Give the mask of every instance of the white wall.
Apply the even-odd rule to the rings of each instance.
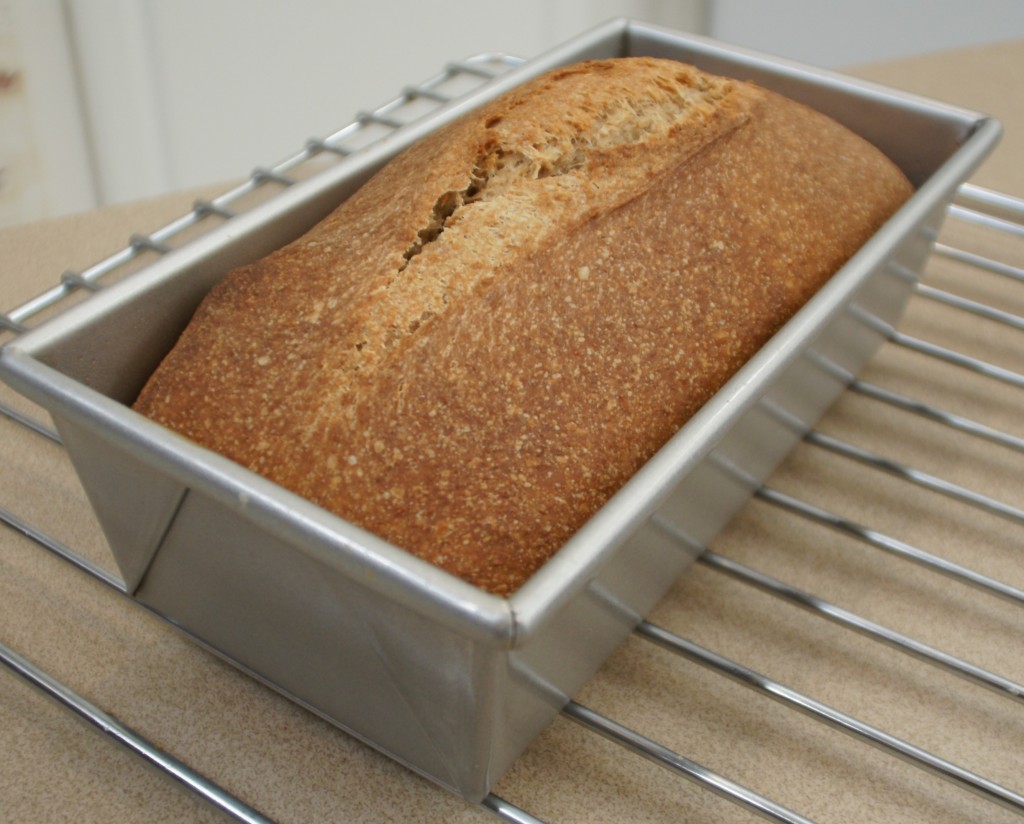
[[[858,0],[854,2],[838,2],[834,0],[713,0],[710,6],[709,27],[712,36],[726,41],[823,67],[836,68],[1006,39],[1024,37],[1024,3],[1019,0]]]

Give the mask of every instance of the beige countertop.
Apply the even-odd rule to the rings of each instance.
[[[17,531],[0,526],[0,639],[104,710],[271,818],[282,821],[478,821],[489,815],[421,779],[221,662],[148,613],[54,557]],[[823,821],[943,822],[1020,820],[1014,815],[634,637],[621,647],[578,697],[583,703],[810,818]],[[1024,716],[1020,705],[772,599],[699,564],[678,583],[650,620],[1018,792],[1024,792]],[[1016,681],[1024,683],[1024,610],[754,501],[715,543],[714,550]],[[0,821],[196,821],[218,818],[208,807],[5,670],[0,673]],[[747,821],[748,813],[559,717],[496,786],[495,793],[547,821]],[[799,447],[769,484],[1018,587],[1024,587],[1024,529],[805,444]],[[1007,130],[1002,143],[973,179],[983,186],[1024,197],[1024,41],[859,68],[857,75],[998,116]],[[220,193],[218,186],[0,231],[0,305],[5,311],[124,246],[131,233],[151,231],[187,211],[197,196]],[[954,432],[850,394],[823,420],[820,429],[1024,508],[1024,461],[1019,453]],[[1,418],[0,508],[10,509],[111,570],[114,566],[62,449]],[[942,366],[896,346],[885,346],[865,377],[1023,437],[1022,390]],[[1022,334],[915,298],[904,329],[1024,373]],[[1024,291],[946,260],[932,259],[926,280],[1024,315]],[[954,241],[1023,265],[1024,243],[966,226],[950,226]]]

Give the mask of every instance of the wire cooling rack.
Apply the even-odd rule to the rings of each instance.
[[[11,339],[80,296],[130,273],[144,255],[162,254],[366,146],[520,63],[504,55],[483,55],[453,65],[377,110],[360,114],[353,123],[325,139],[310,140],[299,153],[273,167],[255,169],[248,181],[216,198],[197,202],[187,215],[150,234],[132,236],[123,250],[82,272],[64,272],[56,286],[0,317],[0,333]],[[1024,306],[1024,202],[966,184],[948,211],[947,227],[960,224],[995,238],[980,253],[940,238],[929,264],[953,266],[959,274],[952,284],[921,282],[915,301],[989,324],[1012,336],[1024,332],[1024,317],[1013,307]],[[1024,738],[1006,749],[1020,758],[1015,787],[986,777],[814,697],[663,626],[652,617],[637,628],[634,640],[643,641],[800,714],[860,741],[1011,814],[1024,815]],[[1005,700],[1008,713],[1018,712],[1024,700],[1024,684],[926,641],[919,640],[727,554],[715,546],[704,551],[696,572],[725,576],[742,587],[907,656]],[[1014,610],[1008,643],[1022,649],[1024,580],[1004,581],[775,486],[775,478],[757,492],[752,506],[804,522],[845,542],[876,551],[945,579],[983,599],[994,599]],[[0,659],[9,669],[147,763],[154,765],[200,798],[236,820],[268,821],[264,815],[131,729],[14,650],[0,642]],[[808,434],[802,447],[894,482],[901,496],[936,495],[1010,527],[995,538],[1024,549],[1024,508],[974,489],[819,428]],[[803,815],[725,775],[577,700],[563,709],[565,718],[711,793],[734,803],[752,815],[785,822],[808,821]],[[993,426],[937,402],[847,374],[848,396],[963,437],[985,442],[1021,473],[1024,435]],[[1024,390],[1020,340],[1009,344],[1009,365],[994,363],[970,353],[976,341],[968,340],[962,348],[937,343],[899,329],[890,329],[886,348],[941,364],[955,390],[969,375],[967,392],[978,392],[978,379],[1011,394]],[[0,505],[0,520],[123,596],[123,582],[49,533],[47,523],[36,523]],[[541,817],[493,794],[480,807],[507,821],[539,821]],[[38,437],[60,442],[49,425],[5,403],[0,412]],[[997,300],[970,295],[976,276],[998,279]],[[1005,735],[1019,735],[1020,717],[1012,714]],[[850,469],[829,480],[842,488],[850,482]],[[1024,393],[1009,402],[1024,408]],[[967,294],[958,293],[957,283],[968,283]],[[942,389],[931,387],[922,393],[927,397]],[[987,253],[994,245],[1004,257]]]

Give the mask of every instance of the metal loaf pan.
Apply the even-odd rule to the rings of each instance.
[[[133,597],[244,670],[407,765],[472,800],[480,800],[526,746],[673,583],[864,365],[900,315],[952,194],[997,140],[1000,127],[989,118],[710,41],[619,19],[590,31],[344,161],[184,246],[12,342],[0,358],[3,378],[51,412],[111,545],[127,589]],[[299,235],[350,193],[389,157],[440,124],[544,70],[583,59],[641,54],[675,58],[715,72],[753,80],[828,113],[876,144],[904,169],[918,188],[911,201],[526,585],[508,600],[485,594],[132,412],[127,406],[187,321],[201,297],[224,272]]]

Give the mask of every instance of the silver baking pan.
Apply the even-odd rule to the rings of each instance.
[[[619,19],[587,32],[395,133],[219,227],[11,342],[0,355],[2,378],[50,411],[98,516],[131,596],[243,670],[405,764],[471,800],[478,801],[678,577],[841,392],[898,321],[952,194],[996,142],[1000,126],[984,116],[700,38]],[[901,166],[917,187],[914,196],[797,315],[520,590],[507,600],[484,593],[136,414],[128,406],[212,284],[227,271],[302,234],[393,155],[444,122],[548,69],[580,59],[655,54],[760,83],[817,108],[871,140]]]

